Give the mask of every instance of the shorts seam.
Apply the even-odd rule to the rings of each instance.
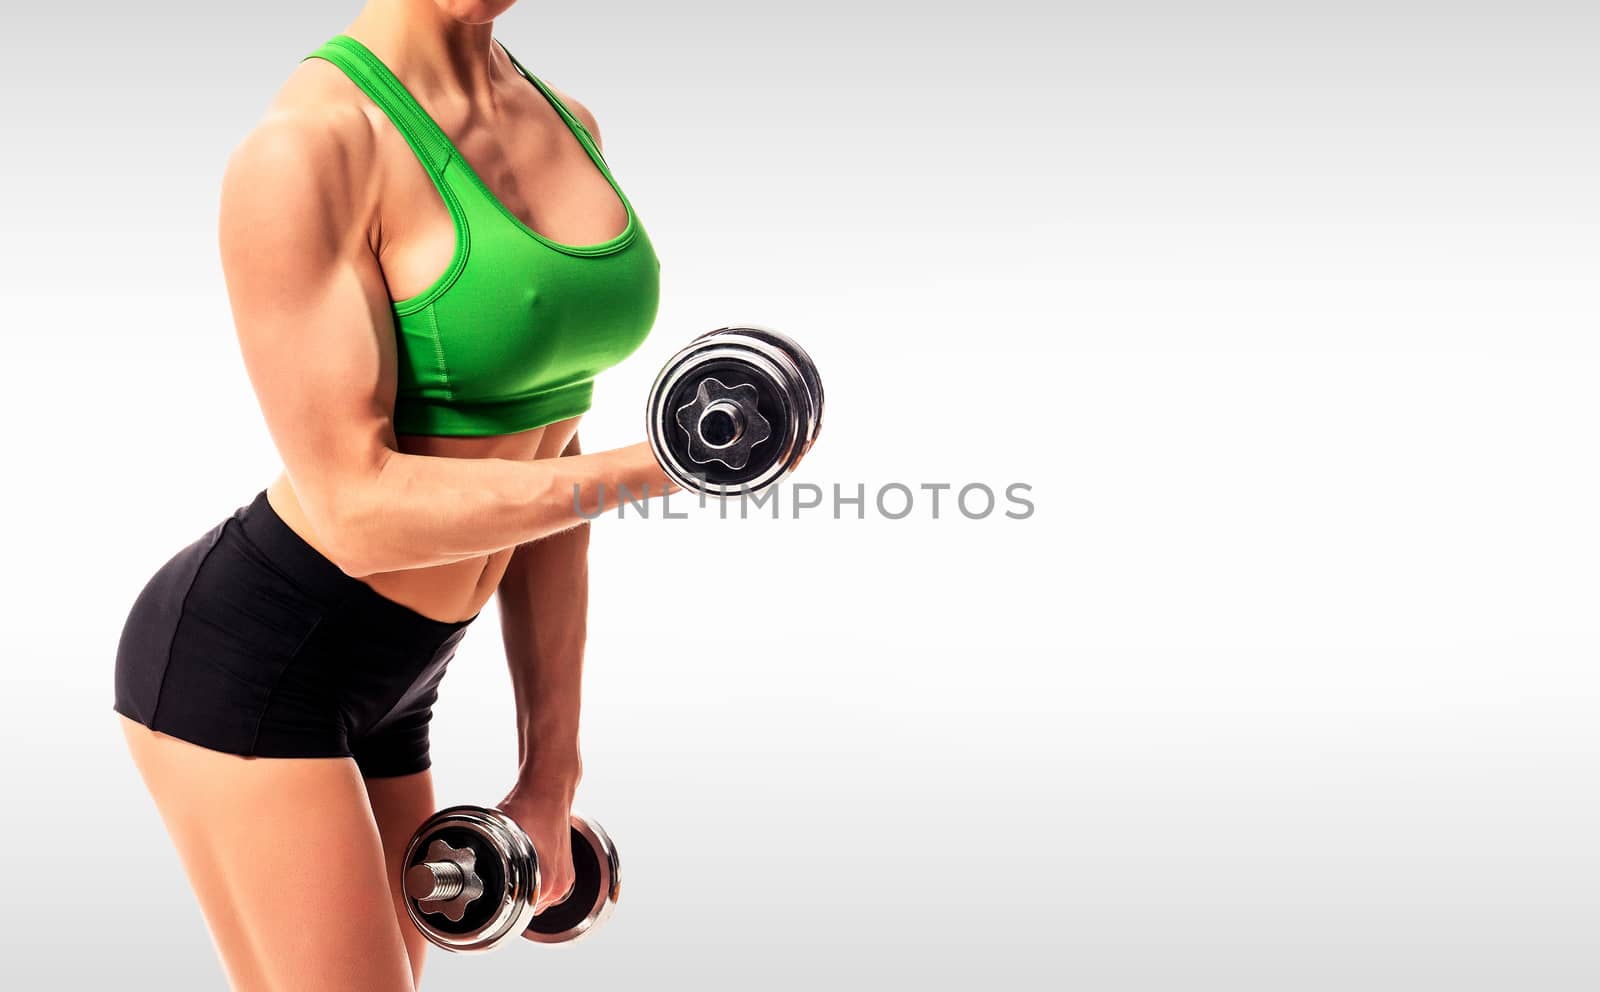
[[[169,673],[176,642],[187,615],[187,604],[198,582],[199,575],[227,529],[231,516],[215,527],[209,544],[196,565],[182,596],[164,657],[160,675],[156,681],[154,696],[147,726],[154,731],[159,718],[160,704],[164,696],[165,681]]]
[[[332,612],[342,607],[348,595],[331,608],[320,613],[316,620],[293,648],[285,664],[281,666],[268,689],[253,730],[248,751],[253,754],[258,749],[259,738],[266,715],[270,711],[275,694],[288,671],[299,661],[301,653],[311,638],[319,629]]]

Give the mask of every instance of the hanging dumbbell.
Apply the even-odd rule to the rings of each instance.
[[[599,825],[576,814],[571,816],[571,843],[575,880],[569,896],[534,917],[533,910],[540,883],[538,858],[530,838],[510,816],[498,809],[464,805],[439,810],[415,832],[405,853],[403,882],[408,914],[421,933],[437,946],[457,952],[489,951],[518,936],[541,943],[567,943],[591,931],[609,915],[619,896],[619,859],[615,845]]]
[[[647,434],[656,458],[674,483],[686,490],[720,496],[753,495],[775,484],[794,469],[818,436],[824,399],[819,374],[809,355],[795,341],[770,328],[734,325],[702,334],[668,360],[654,382],[647,405]]]

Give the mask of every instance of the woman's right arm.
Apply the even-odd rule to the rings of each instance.
[[[672,487],[646,444],[572,457],[530,460],[420,456],[398,452],[392,417],[398,370],[391,305],[375,249],[377,177],[375,135],[365,113],[347,106],[277,111],[251,134],[229,161],[223,185],[220,236],[224,273],[246,370],[302,508],[324,547],[343,571],[355,576],[452,562],[505,549],[567,529],[598,512],[617,505],[619,486],[657,496]]]

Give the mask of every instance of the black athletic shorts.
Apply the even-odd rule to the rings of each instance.
[[[429,768],[428,727],[440,680],[472,618],[448,623],[430,618],[384,596],[342,570],[296,534],[271,508],[265,490],[163,564],[136,598],[122,632],[115,665],[115,711],[158,731],[217,751],[267,757],[353,757],[365,777],[407,775]]]

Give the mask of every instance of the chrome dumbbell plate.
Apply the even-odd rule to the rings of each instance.
[[[430,942],[455,952],[491,950],[524,931],[532,918],[533,900],[539,885],[538,863],[531,843],[518,825],[498,810],[463,805],[439,811],[413,835],[404,858],[407,914]],[[468,900],[452,890],[458,879],[479,894]],[[427,883],[430,876],[438,881],[431,892]]]
[[[794,342],[773,329],[754,327],[725,327],[701,335],[672,357],[655,380],[647,406],[647,435],[658,460],[674,483],[687,490],[723,496],[755,493],[775,483],[793,469],[814,441],[820,426],[822,400],[820,379],[809,356]]]
[[[620,860],[615,845],[600,825],[575,814],[571,818],[571,842],[575,879],[571,892],[563,901],[533,918],[523,933],[527,939],[542,943],[563,943],[575,940],[590,932],[610,915],[620,895]]]

